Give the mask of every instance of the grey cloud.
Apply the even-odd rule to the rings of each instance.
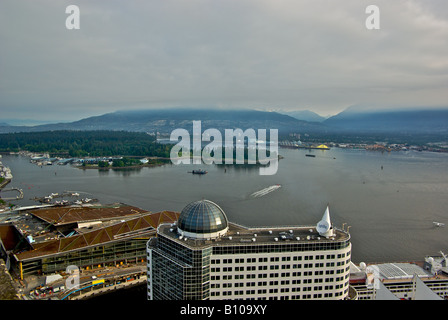
[[[60,119],[94,115],[128,107],[203,106],[303,109],[307,107],[321,114],[336,113],[352,104],[406,105],[410,103],[422,105],[440,105],[447,101],[448,67],[447,18],[448,2],[435,0],[392,1],[380,0],[374,2],[381,10],[381,30],[369,31],[364,27],[365,9],[370,1],[348,0],[344,1],[306,0],[237,0],[217,1],[213,0],[91,1],[43,1],[5,0],[0,3],[0,43],[5,44],[0,47],[0,108],[7,118],[26,116],[38,110],[35,117]],[[76,3],[81,9],[81,30],[65,30],[65,6]]]

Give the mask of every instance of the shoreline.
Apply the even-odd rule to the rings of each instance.
[[[72,167],[79,169],[84,169],[89,170],[93,169],[106,171],[107,170],[121,170],[134,169],[138,169],[146,167],[150,168],[153,167],[157,167],[169,164],[169,162],[165,162],[167,163],[157,163],[147,164],[135,165],[120,167],[111,167],[113,166],[105,167],[100,167],[97,165],[91,165],[81,166],[83,165],[73,166],[72,164]]]

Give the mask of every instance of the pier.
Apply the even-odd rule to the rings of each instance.
[[[9,189],[4,189],[0,192],[4,193],[6,192],[17,191],[19,194],[15,197],[2,197],[2,199],[6,201],[7,200],[18,200],[23,199],[24,194],[22,189],[15,188],[11,188]]]

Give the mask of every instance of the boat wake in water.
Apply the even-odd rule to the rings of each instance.
[[[253,197],[261,197],[266,195],[280,188],[282,186],[278,184],[275,185],[273,185],[258,191],[250,195]]]

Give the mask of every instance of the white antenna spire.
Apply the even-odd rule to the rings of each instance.
[[[318,222],[316,228],[317,231],[320,235],[328,238],[334,235],[333,229],[331,223],[330,217],[329,206],[327,206],[321,221]]]

